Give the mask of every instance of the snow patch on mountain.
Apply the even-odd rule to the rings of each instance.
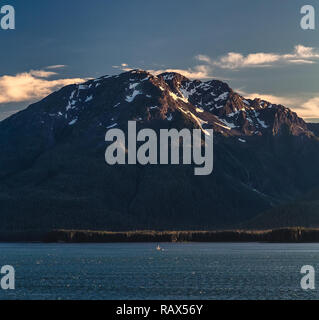
[[[229,128],[234,129],[237,127],[236,125],[230,122],[229,122],[226,120],[219,118],[219,122],[220,121],[224,124]]]
[[[169,90],[169,95],[175,100],[177,101],[180,100],[186,103],[189,103],[188,99],[187,99],[184,97],[180,97],[178,96],[174,93],[170,91]]]
[[[93,95],[90,95],[92,96],[88,96],[85,100],[85,103],[89,102],[93,100]]]
[[[119,124],[117,123],[115,123],[107,127],[107,129],[110,129],[115,127]]]
[[[73,119],[73,120],[69,122],[69,126],[73,126],[78,120],[78,118],[77,118]]]
[[[217,101],[226,100],[229,94],[230,93],[227,92],[223,93],[216,98],[215,99],[216,103]]]
[[[136,97],[137,96],[141,94],[142,94],[142,92],[138,90],[134,90],[132,94],[127,96],[125,100],[130,103],[133,102]]]

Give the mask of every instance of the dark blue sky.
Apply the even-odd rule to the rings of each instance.
[[[209,0],[164,0],[160,1],[144,0],[94,0],[90,1],[78,0],[31,0],[0,0],[0,5],[9,4],[14,6],[16,11],[16,31],[0,31],[0,89],[2,76],[8,75],[12,76],[32,70],[43,70],[46,66],[66,64],[65,68],[54,69],[58,74],[47,80],[94,77],[121,72],[113,67],[124,63],[131,67],[153,70],[175,69],[195,71],[198,65],[205,65],[205,76],[225,79],[234,88],[248,94],[270,95],[287,102],[288,106],[294,106],[299,112],[309,107],[312,100],[314,107],[303,115],[311,117],[319,115],[319,69],[319,60],[316,53],[319,48],[319,29],[312,31],[305,31],[300,28],[300,9],[302,5],[311,4],[317,9],[319,19],[319,2],[300,0],[270,0],[266,1],[246,0],[225,0],[221,1]],[[275,62],[250,65],[244,58],[248,55],[255,53],[276,54]],[[25,101],[2,100],[0,91],[0,113],[15,110],[16,106],[27,105]],[[236,66],[223,67],[221,59],[231,52],[241,54],[243,58]],[[311,55],[292,58],[299,61],[291,61],[285,56],[294,54],[295,45],[312,48]],[[194,59],[200,54],[210,58],[209,62]]]

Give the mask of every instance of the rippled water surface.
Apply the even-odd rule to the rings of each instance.
[[[16,271],[16,290],[8,292],[0,289],[0,299],[319,299],[319,289],[305,292],[300,287],[301,276],[300,272],[301,266],[311,264],[319,271],[319,244],[298,244],[218,243],[162,244],[163,251],[156,251],[157,244],[148,243],[138,244],[10,244],[2,243],[0,247],[0,265],[13,265]]]

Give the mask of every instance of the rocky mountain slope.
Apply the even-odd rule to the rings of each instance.
[[[306,227],[319,226],[319,189],[314,189],[301,197],[287,204],[283,204],[270,209],[260,214],[248,221],[245,221],[241,226],[242,228],[247,229],[257,229],[280,228],[284,226],[302,226]]]
[[[252,100],[246,99],[235,92],[225,83],[215,80],[206,82],[192,81],[177,73],[167,73],[157,76],[141,70],[134,70],[115,76],[106,76],[78,85],[67,86],[0,123],[0,213],[1,223],[0,230],[13,231],[64,229],[132,230],[137,229],[208,229],[231,228],[251,219],[271,208],[290,202],[318,185],[319,142],[316,131],[288,108],[258,99]],[[189,128],[214,129],[214,173],[209,176],[194,176],[192,166],[108,166],[105,162],[105,134],[108,128],[121,128],[125,131],[129,120],[136,120],[139,128]]]

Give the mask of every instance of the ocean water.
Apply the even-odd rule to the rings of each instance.
[[[157,251],[155,243],[129,244],[15,244],[1,243],[0,248],[0,265],[13,265],[16,271],[16,289],[11,291],[0,290],[0,299],[112,299],[217,299],[319,299],[319,287],[312,291],[303,291],[300,286],[301,275],[300,270],[303,265],[313,265],[319,273],[319,244],[270,244],[248,243],[188,243],[180,244],[170,243],[160,244],[164,251]]]

